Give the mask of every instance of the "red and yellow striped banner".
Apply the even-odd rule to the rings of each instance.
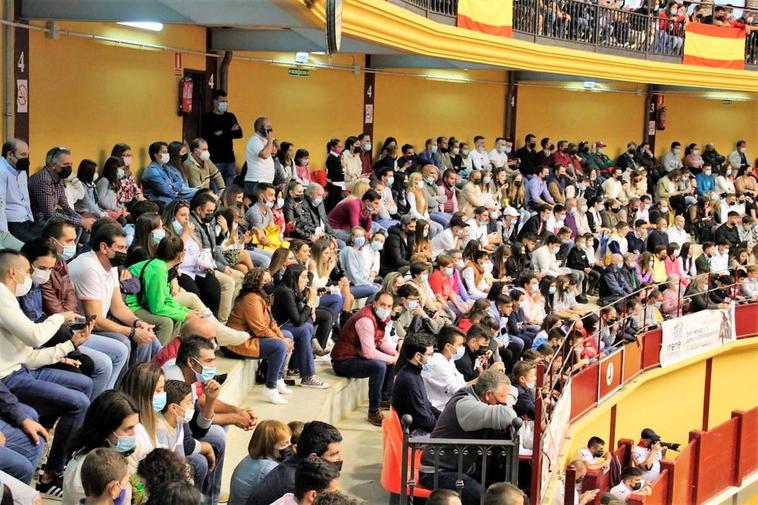
[[[687,23],[686,28],[683,62],[684,64],[697,65],[728,69],[744,69],[745,48],[746,32],[744,28],[725,27],[696,23]]]
[[[512,37],[512,11],[513,9],[512,0],[459,0],[458,7],[457,26],[459,27],[497,36]]]

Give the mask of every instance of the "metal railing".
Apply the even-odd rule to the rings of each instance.
[[[620,51],[636,57],[663,56],[680,58],[683,53],[685,33],[685,22],[683,17],[662,16],[646,7],[633,10],[628,10],[605,6],[585,0],[513,0],[513,31],[532,36],[534,42],[546,39],[577,43],[590,48],[596,52],[601,48]],[[433,16],[454,19],[457,14],[457,0],[387,0],[421,11],[427,17]],[[758,30],[746,34],[745,63],[758,66]],[[739,8],[744,12],[752,12],[754,18],[758,20],[758,9]],[[711,9],[713,5],[702,3],[706,9]]]
[[[473,453],[476,457],[476,476],[468,475],[477,479],[482,484],[482,489],[487,489],[488,477],[495,477],[488,483],[501,482],[509,482],[518,485],[519,448],[520,444],[519,431],[523,421],[519,418],[515,418],[510,427],[502,431],[504,439],[451,439],[411,437],[410,428],[413,416],[406,414],[401,419],[403,430],[400,505],[414,504],[414,490],[419,486],[415,479],[416,471],[416,452],[425,451],[434,461],[434,467],[431,490],[439,488],[440,466],[440,457],[450,454],[456,457],[456,470],[446,470],[456,474],[456,490],[460,495],[465,487],[464,475],[470,470],[464,467],[464,463],[471,463],[469,456]],[[479,503],[484,504],[483,492]],[[433,473],[426,471],[427,475]]]

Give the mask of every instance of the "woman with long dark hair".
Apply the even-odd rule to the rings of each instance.
[[[166,231],[163,227],[163,223],[160,216],[156,213],[151,212],[140,215],[137,219],[134,226],[134,237],[131,246],[129,247],[128,254],[125,264],[128,267],[134,264],[148,259],[154,257],[159,243],[166,235]]]
[[[71,458],[65,470],[63,483],[63,505],[78,505],[85,495],[81,477],[81,468],[85,458],[92,450],[102,447],[109,447],[128,458],[131,473],[136,472],[136,464],[152,449],[137,440],[136,434],[140,411],[134,400],[124,392],[109,389],[97,397],[88,408],[81,427],[71,439],[68,448]],[[131,488],[127,488],[125,503],[131,503]]]
[[[281,396],[291,394],[291,390],[284,384],[283,373],[286,356],[293,350],[292,335],[281,330],[271,313],[271,294],[273,290],[271,275],[263,268],[255,268],[245,276],[239,295],[230,314],[228,325],[234,329],[244,331],[250,335],[248,339],[240,344],[225,347],[226,351],[237,357],[266,359],[268,363],[264,396],[269,402],[276,404],[285,404],[289,402]]]
[[[305,326],[311,329],[311,352],[320,356],[327,354],[325,350],[329,335],[334,322],[332,313],[327,309],[318,307],[319,299],[315,289],[310,284],[310,280],[306,266],[298,264],[294,264],[287,267],[280,282],[274,292],[274,299],[272,309],[273,316],[283,328],[291,330],[290,326]]]

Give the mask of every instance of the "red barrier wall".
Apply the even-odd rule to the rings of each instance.
[[[683,449],[679,456],[674,463],[672,477],[671,495],[669,498],[669,503],[680,504],[688,504],[693,502],[694,498],[694,483],[697,446],[697,439]]]
[[[733,418],[713,429],[703,434],[700,439],[700,450],[697,477],[697,488],[696,501],[701,503],[717,494],[724,489],[737,484],[735,480],[737,461],[734,450],[737,446],[738,426],[738,418]]]
[[[586,368],[578,373],[572,378],[571,397],[571,422],[594,407],[597,403],[598,383],[598,373],[599,363],[595,362]]]
[[[662,339],[662,330],[659,327],[646,333],[643,338],[642,368],[645,369],[659,365],[660,352]]]
[[[624,383],[642,370],[642,362],[643,348],[636,343],[631,343],[624,346],[623,382]]]
[[[758,335],[758,304],[748,304],[746,305],[738,305],[735,309],[735,332],[738,338],[750,337],[753,336]]]
[[[599,396],[598,400],[602,400],[614,392],[622,383],[622,365],[625,349],[602,359],[600,363],[599,386]]]
[[[758,406],[746,412],[734,412],[733,416],[741,421],[741,427],[738,440],[738,450],[736,455],[738,459],[737,466],[737,473],[740,480],[758,469]]]

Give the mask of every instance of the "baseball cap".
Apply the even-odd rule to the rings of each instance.
[[[606,147],[606,144],[602,141],[596,141],[595,143],[595,147]]]
[[[661,438],[653,429],[649,428],[646,428],[642,430],[640,439],[647,439],[654,443],[658,442],[662,439]]]
[[[453,216],[450,221],[449,226],[451,227],[455,226],[462,227],[468,227],[469,225],[468,223],[461,218],[461,216],[457,215],[453,215]]]
[[[503,211],[503,215],[506,216],[515,217],[519,217],[520,215],[518,211],[515,208],[511,207],[506,207]]]

